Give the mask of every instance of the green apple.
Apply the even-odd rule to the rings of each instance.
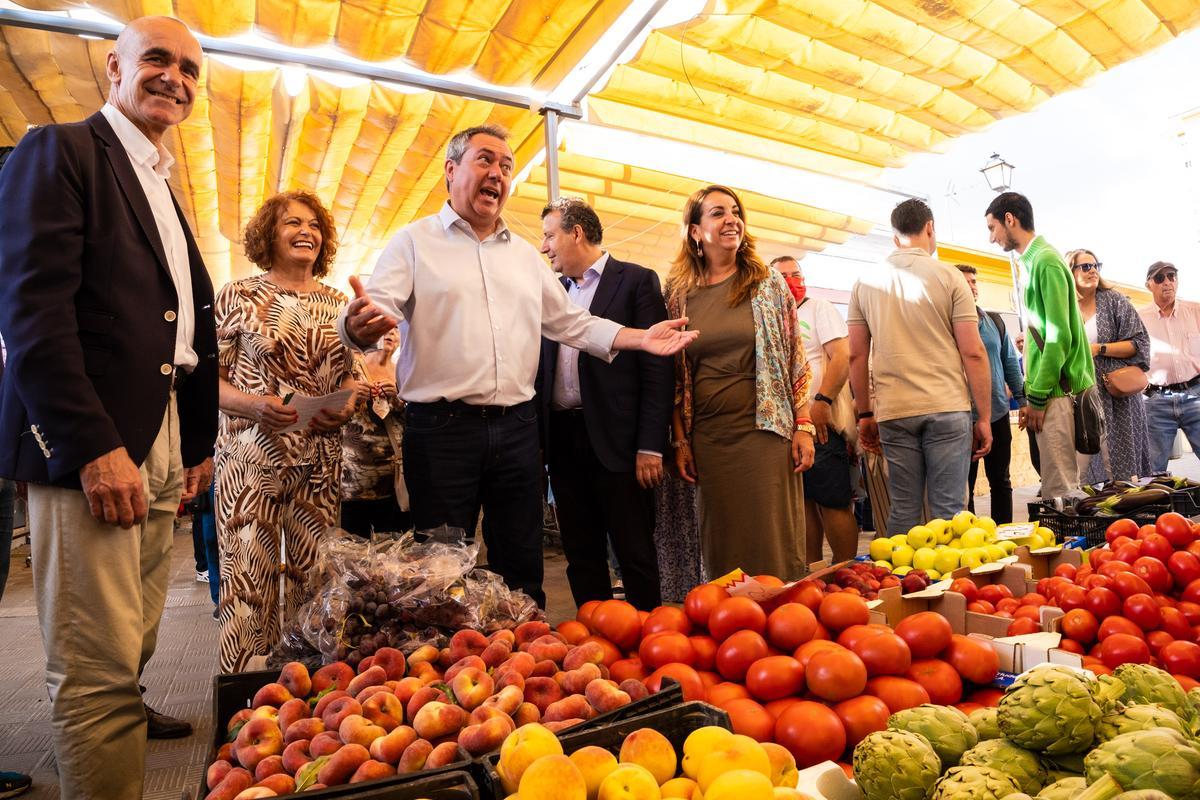
[[[960,560],[960,550],[948,547],[945,549],[937,552],[935,561],[934,568],[943,574],[948,573],[958,568]]]
[[[889,537],[890,541],[896,546],[903,545],[907,544],[907,534],[896,534]]]
[[[935,566],[937,555],[936,551],[929,547],[921,547],[915,551],[912,561],[912,565],[914,569],[930,570]]]
[[[907,544],[915,549],[928,548],[936,544],[936,535],[934,531],[926,526],[919,525],[913,527],[907,534]]]
[[[888,561],[891,556],[892,550],[895,545],[889,538],[876,538],[870,542],[869,549],[869,555],[873,561]]]
[[[963,548],[974,548],[981,547],[987,543],[987,534],[983,529],[972,527],[961,534],[961,544]]]
[[[962,548],[962,543],[960,538],[955,537],[948,543],[948,547],[958,550]]]
[[[985,563],[986,553],[981,547],[973,547],[962,550],[960,557],[960,565],[971,569],[981,566]]]
[[[911,567],[915,550],[907,544],[898,545],[892,550],[891,559],[893,564],[898,567],[904,566]]]
[[[986,516],[982,516],[975,519],[974,527],[979,527],[990,533],[995,533],[997,526],[996,522],[991,518]]]
[[[1006,557],[1008,555],[1002,547],[996,544],[988,544],[983,547],[988,556],[989,563],[997,561]]]
[[[951,522],[951,526],[955,534],[960,536],[972,527],[974,527],[975,516],[972,512],[964,510],[955,515]]]
[[[996,544],[1004,550],[1006,556],[1014,553],[1018,545],[1013,541],[1008,539],[997,541]]]

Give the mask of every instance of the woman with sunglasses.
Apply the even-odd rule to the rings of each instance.
[[[1150,354],[1150,341],[1144,325],[1130,301],[1100,276],[1102,264],[1091,250],[1079,249],[1066,253],[1067,264],[1072,270],[1082,317],[1091,347],[1098,386],[1105,387],[1105,375],[1130,365],[1146,371]],[[1109,391],[1100,391],[1105,408],[1106,432],[1104,443],[1108,458],[1107,469],[1103,452],[1092,456],[1079,456],[1081,484],[1092,484],[1110,480],[1127,480],[1134,476],[1145,476],[1151,471],[1144,397],[1140,392],[1128,397],[1116,397]]]

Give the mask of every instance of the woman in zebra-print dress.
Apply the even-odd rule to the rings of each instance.
[[[352,355],[341,343],[334,323],[348,297],[318,281],[328,273],[337,245],[332,217],[316,196],[306,192],[291,192],[270,198],[249,222],[244,239],[246,254],[265,273],[225,284],[216,300],[220,366],[220,428],[216,448],[216,518],[221,555],[219,618],[221,622],[220,667],[225,673],[261,668],[279,637],[281,618],[289,618],[305,598],[307,574],[314,563],[317,541],[337,519],[341,448],[340,428],[353,413],[355,396],[344,407],[322,410],[307,430],[282,433],[297,417],[284,401],[291,394],[316,397],[356,386]]]

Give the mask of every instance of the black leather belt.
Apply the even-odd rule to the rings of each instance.
[[[511,406],[481,405],[472,405],[460,400],[450,401],[443,401],[427,403],[409,402],[406,407],[409,413],[446,413],[451,416],[484,418],[499,417],[524,409],[532,407],[534,401],[530,400]]]
[[[1200,383],[1200,374],[1186,382],[1158,385],[1150,384],[1146,391],[1148,395],[1157,392],[1167,391],[1182,392]]]

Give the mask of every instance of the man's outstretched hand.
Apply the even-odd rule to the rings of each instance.
[[[382,336],[398,325],[398,320],[385,312],[369,298],[358,276],[350,276],[349,281],[355,296],[347,306],[346,325],[347,333],[352,341],[362,349],[375,344]]]
[[[687,331],[682,329],[688,324],[688,319],[685,317],[677,319],[663,321],[655,324],[645,331],[639,348],[650,354],[662,356],[671,356],[683,349],[694,341],[699,335],[699,331]]]

